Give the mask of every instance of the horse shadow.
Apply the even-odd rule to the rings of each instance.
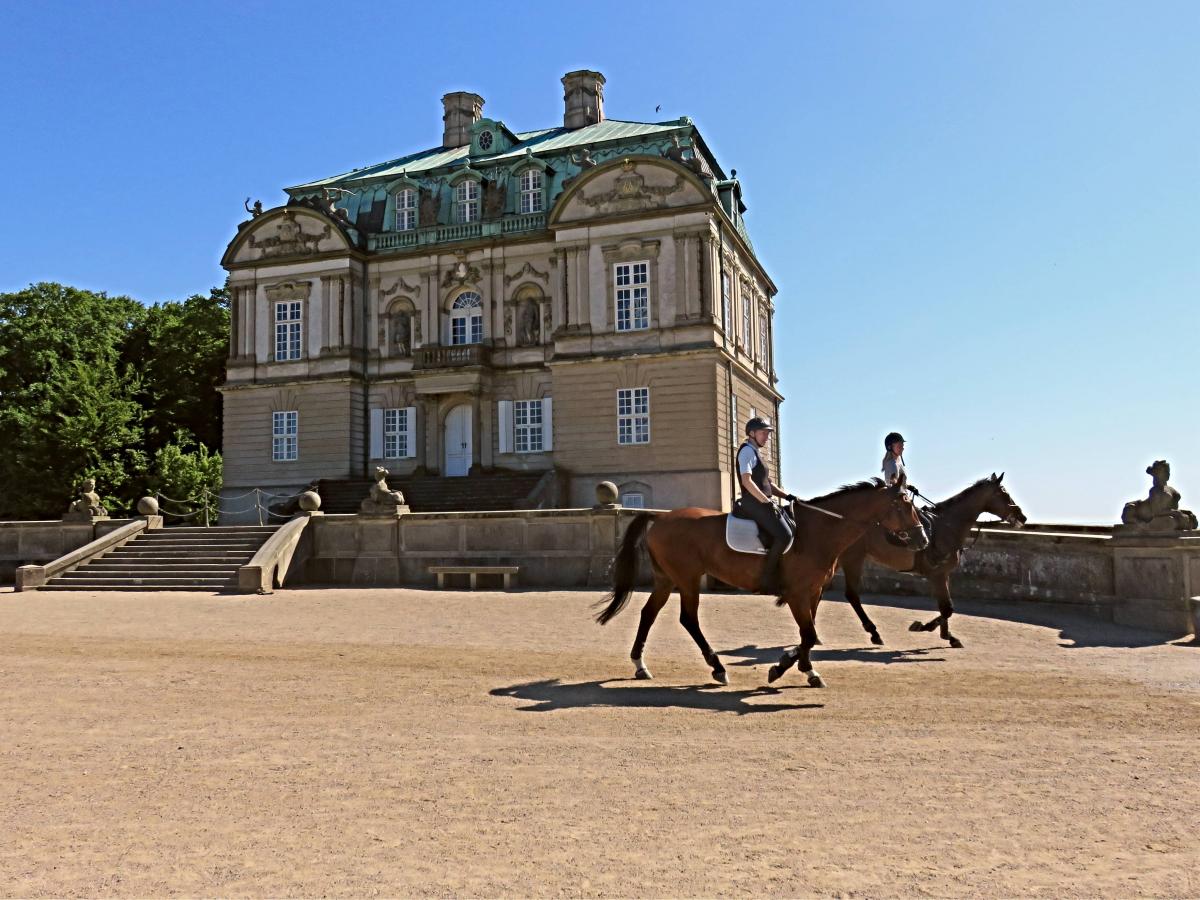
[[[741,690],[729,690],[714,684],[685,686],[650,686],[634,679],[617,679],[565,684],[557,679],[548,679],[492,689],[490,696],[515,698],[533,703],[518,709],[527,712],[546,712],[569,709],[620,708],[641,708],[656,709],[672,707],[736,714],[767,713],[824,708],[824,703],[747,703],[751,697],[780,696],[786,690],[804,690],[808,688],[791,687],[784,689],[764,686]]]
[[[928,655],[943,648],[894,649],[881,647],[836,649],[817,647],[810,652],[814,664],[824,661],[846,661],[889,664],[902,663],[945,662],[945,657]],[[745,645],[738,648],[719,652],[723,659],[731,656],[741,658],[728,664],[734,666],[750,666],[777,663],[787,647],[759,647],[755,645]]]

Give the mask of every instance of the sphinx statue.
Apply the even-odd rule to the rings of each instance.
[[[108,512],[101,504],[100,497],[95,491],[96,483],[94,479],[88,478],[83,483],[82,490],[78,498],[72,501],[67,510],[67,516],[73,518],[108,518]]]
[[[1154,480],[1147,499],[1131,501],[1125,505],[1122,515],[1122,523],[1140,530],[1161,532],[1197,529],[1197,517],[1192,511],[1180,509],[1180,493],[1167,483],[1171,475],[1169,463],[1165,460],[1156,460],[1145,470]]]
[[[387,484],[386,479],[389,474],[387,469],[381,466],[375,468],[375,482],[372,486],[368,497],[364,499],[360,505],[359,514],[371,516],[395,516],[409,511],[403,495],[400,491],[392,491]]]

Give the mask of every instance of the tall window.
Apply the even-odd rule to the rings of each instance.
[[[272,415],[272,461],[293,461],[298,459],[298,411],[274,411]]]
[[[732,315],[732,295],[731,278],[728,274],[722,273],[722,296],[723,312],[722,327],[727,335],[733,326]]]
[[[459,223],[468,223],[478,221],[480,217],[480,207],[479,203],[480,189],[479,182],[468,178],[458,183],[455,189],[456,207],[456,218]]]
[[[275,359],[279,361],[301,359],[302,305],[300,301],[275,302]]]
[[[620,501],[622,506],[628,508],[645,509],[645,495],[641,492],[632,491],[620,494]]]
[[[650,443],[649,388],[643,388],[619,389],[617,393],[618,421],[618,443],[622,445]]]
[[[520,190],[520,213],[525,214],[540,212],[544,209],[543,190],[543,172],[537,169],[530,168],[521,173],[519,182]]]
[[[760,363],[765,366],[769,366],[769,347],[768,324],[768,318],[765,312],[760,312],[759,319],[759,336],[758,334],[759,359]]]
[[[620,331],[641,330],[649,328],[648,267],[648,262],[620,263],[615,265],[616,313],[616,329]]]
[[[410,431],[409,426],[409,408],[404,408],[384,409],[384,424],[383,433],[384,445],[383,452],[384,458],[393,459],[402,459],[410,456],[410,449],[408,445]]]
[[[412,189],[405,189],[398,192],[395,196],[395,231],[404,231],[416,228],[417,222],[417,200],[416,191]]]
[[[543,451],[543,402],[539,399],[514,402],[514,448],[516,453],[537,452]]]
[[[457,297],[452,306],[450,324],[451,329],[450,340],[451,345],[460,345],[481,343],[483,339],[483,321],[482,300],[479,294],[472,292],[465,292]]]
[[[741,345],[744,351],[749,354],[752,343],[751,329],[752,325],[751,294],[744,283],[742,283],[741,302],[742,317],[741,330]]]

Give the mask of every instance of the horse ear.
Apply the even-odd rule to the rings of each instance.
[[[999,476],[997,478],[997,483],[999,483],[1003,481],[1004,476],[1005,472],[1001,472]]]
[[[998,479],[997,475],[994,471],[991,475],[991,480],[994,482],[998,481]]]

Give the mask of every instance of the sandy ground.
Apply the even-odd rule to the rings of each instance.
[[[825,644],[813,658],[830,687],[810,690],[795,673],[767,689],[765,671],[795,634],[789,615],[761,597],[709,596],[701,606],[702,624],[731,671],[732,685],[716,687],[669,605],[651,637],[647,660],[657,680],[635,683],[627,657],[641,599],[604,629],[588,620],[598,593],[444,593],[400,590],[303,590],[256,596],[0,593],[0,893],[7,895],[323,895],[1200,896],[1200,647],[1167,643],[1161,635],[1099,625],[1065,612],[1018,605],[964,603],[955,628],[967,649],[949,651],[935,636],[906,632],[916,600],[876,597],[870,610],[889,645],[872,649],[845,603],[825,603],[818,621]]]

